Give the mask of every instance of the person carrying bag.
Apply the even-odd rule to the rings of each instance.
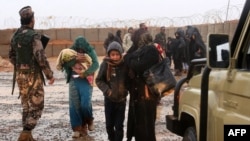
[[[173,90],[177,82],[169,67],[169,59],[166,57],[157,49],[159,52],[160,60],[157,64],[154,65],[144,72],[143,76],[148,87],[150,91],[160,97],[163,97],[167,91],[167,94],[168,92]],[[157,44],[156,47],[157,48]]]

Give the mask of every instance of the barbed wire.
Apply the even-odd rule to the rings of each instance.
[[[211,10],[202,15],[198,14],[186,17],[176,17],[172,18],[164,17],[157,17],[137,20],[137,19],[122,20],[118,19],[91,19],[80,17],[57,17],[53,16],[45,17],[36,17],[36,28],[39,29],[63,28],[122,28],[130,26],[133,27],[138,27],[139,23],[143,22],[147,24],[149,26],[164,26],[169,27],[200,24],[217,23],[221,23],[226,21],[227,20],[238,20],[240,16],[243,6],[244,5],[230,5],[229,7],[225,7],[221,9],[217,10]],[[13,18],[3,19],[3,27],[14,28],[18,27],[20,22],[21,21],[18,21]]]

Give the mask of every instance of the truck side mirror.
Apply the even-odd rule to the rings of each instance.
[[[209,34],[208,37],[207,55],[207,65],[211,68],[226,68],[229,66],[230,54],[229,36],[230,35],[224,34]]]

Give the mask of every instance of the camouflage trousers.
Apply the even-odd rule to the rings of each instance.
[[[40,74],[28,73],[17,72],[16,82],[17,82],[21,99],[21,103],[23,111],[22,112],[22,121],[23,127],[31,130],[34,129],[38,121],[42,114],[42,112],[44,108],[44,91],[42,77]]]

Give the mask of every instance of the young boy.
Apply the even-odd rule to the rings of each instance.
[[[127,78],[128,70],[125,64],[124,63],[122,55],[123,51],[121,46],[118,42],[114,41],[109,44],[107,51],[107,57],[105,57],[102,63],[101,63],[99,71],[95,81],[97,85],[98,88],[103,92],[104,96],[106,128],[107,133],[108,135],[108,139],[111,141],[122,141],[124,134],[123,125],[125,117],[126,99],[128,92],[126,84],[127,84]]]
[[[85,62],[81,62],[81,63],[76,61],[77,52],[75,50],[71,49],[67,49],[69,48],[65,49],[64,49],[60,52],[58,57],[57,60],[56,66],[57,70],[62,71],[62,67],[64,63],[71,63],[72,65],[72,69],[75,70],[80,70],[81,73],[78,75],[73,75],[74,78],[76,78],[80,76],[80,74],[84,73],[84,71],[85,71],[90,67],[92,63],[92,59],[91,58],[88,54],[84,54],[84,55],[86,59],[86,61]],[[87,79],[90,84],[93,85],[93,81],[94,77],[93,75],[89,75],[88,77],[87,75]],[[78,72],[80,71],[75,71]]]

